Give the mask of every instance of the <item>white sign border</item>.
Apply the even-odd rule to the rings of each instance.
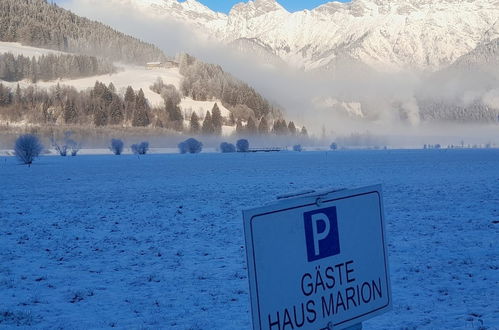
[[[258,284],[254,251],[253,230],[253,220],[258,217],[280,212],[306,207],[333,202],[339,200],[375,193],[378,195],[381,225],[381,231],[383,243],[383,251],[388,298],[387,304],[383,306],[350,319],[334,324],[333,327],[342,326],[348,327],[356,324],[388,311],[392,308],[392,296],[387,249],[386,234],[386,227],[384,213],[384,206],[382,196],[382,185],[374,185],[355,189],[345,189],[322,194],[316,193],[301,197],[292,198],[262,207],[245,210],[243,212],[244,230],[246,246],[247,265],[249,277],[249,281],[253,329],[263,329],[262,324],[258,292]]]

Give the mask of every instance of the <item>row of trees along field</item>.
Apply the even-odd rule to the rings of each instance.
[[[78,91],[73,87],[57,85],[48,89],[44,89],[33,86],[21,88],[18,84],[14,91],[0,83],[0,117],[11,122],[25,121],[30,123],[71,124],[102,126],[113,125],[149,126],[152,113],[142,90],[136,91],[129,87],[124,96],[119,95],[112,83],[108,86],[97,81],[93,89],[82,91]]]
[[[154,45],[146,43],[117,31],[101,23],[78,16],[54,4],[50,4],[45,0],[0,0],[0,41],[17,42],[36,47],[45,48],[74,53],[92,55],[122,62],[141,64],[152,61],[163,61],[167,59],[164,53]]]
[[[0,119],[12,122],[20,122],[80,125],[101,127],[106,126],[159,127],[186,133],[210,135],[222,135],[222,125],[236,126],[236,132],[240,134],[267,134],[272,133],[278,135],[308,135],[305,127],[298,129],[292,121],[288,123],[283,119],[278,119],[271,122],[264,116],[257,121],[251,116],[244,124],[242,119],[237,119],[232,112],[228,119],[222,116],[219,106],[215,103],[211,111],[207,111],[203,118],[193,111],[188,119],[188,125],[184,125],[184,116],[179,106],[180,100],[180,95],[173,85],[163,86],[161,93],[164,99],[164,107],[150,107],[142,89],[136,91],[130,85],[122,95],[118,92],[112,83],[107,86],[97,81],[92,90],[78,91],[73,87],[57,85],[49,89],[43,89],[32,86],[21,88],[18,84],[14,91],[0,83]]]
[[[31,58],[21,55],[15,56],[10,53],[0,54],[0,80],[11,82],[15,82],[27,79],[34,83],[38,81],[48,81],[63,78],[68,78],[73,79],[87,77],[104,74],[112,73],[117,70],[110,61],[92,56],[84,55],[60,54],[49,54]]]

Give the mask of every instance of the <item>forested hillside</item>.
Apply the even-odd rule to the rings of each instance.
[[[251,110],[248,116],[243,116],[246,121],[249,117],[260,120],[263,117],[275,118],[280,116],[280,110],[272,105],[251,87],[245,83],[224,72],[220,66],[212,64],[206,64],[187,54],[182,54],[179,58],[180,72],[184,77],[181,86],[181,92],[185,95],[197,100],[203,101],[212,98],[220,99],[226,105],[233,108],[242,106]]]
[[[9,82],[15,82],[27,79],[34,83],[40,81],[49,81],[62,78],[67,78],[74,79],[116,72],[114,65],[108,60],[86,55],[58,54],[49,54],[31,58],[21,55],[15,56],[11,53],[0,54],[0,79]]]
[[[205,63],[187,54],[178,55],[175,62],[156,47],[116,31],[100,23],[83,18],[44,0],[0,0],[0,42],[16,42],[24,44],[16,55],[8,52],[0,54],[0,119],[6,123],[27,123],[41,125],[79,125],[87,127],[101,127],[105,126],[165,128],[179,132],[214,135],[222,135],[222,126],[232,126],[234,132],[242,134],[300,134],[307,131],[296,129],[294,122],[285,122],[281,109],[267,100],[249,85],[226,72],[218,65]],[[27,46],[56,50],[65,53],[45,53],[35,56],[23,56],[22,47]],[[83,78],[87,79],[110,73],[105,84],[98,82],[91,88],[73,80]],[[193,116],[193,111],[199,108],[196,102],[210,102],[210,108]],[[146,61],[167,62],[171,65],[145,68]],[[125,86],[122,78],[127,69],[141,77],[140,83],[135,80],[136,76],[127,76]],[[221,105],[231,113],[222,119],[216,102]],[[157,74],[146,86],[143,77]],[[182,108],[180,104],[183,99],[189,99],[186,106]],[[160,80],[153,82],[162,75],[166,78],[165,83]],[[163,101],[158,104],[158,95]],[[148,102],[155,96],[155,102]],[[59,84],[61,78],[66,79]]]
[[[167,58],[164,53],[154,45],[146,43],[117,31],[105,25],[76,15],[53,4],[49,4],[46,0],[0,0],[0,41],[15,42],[20,42],[25,45],[68,52],[98,56],[113,60],[139,64],[143,64],[149,61],[162,61]]]
[[[268,122],[264,116],[259,121],[249,117],[245,126],[240,120],[223,118],[216,102],[211,111],[207,112],[204,118],[199,118],[194,111],[189,119],[189,125],[184,125],[184,117],[178,105],[180,101],[180,95],[174,86],[157,83],[150,88],[160,91],[164,100],[164,105],[160,107],[151,107],[146,99],[142,89],[134,90],[130,85],[123,94],[117,92],[113,84],[106,85],[97,81],[92,89],[80,91],[70,86],[56,85],[48,90],[31,86],[22,89],[18,84],[14,91],[0,82],[0,119],[9,122],[21,122],[51,125],[74,125],[88,127],[103,127],[107,126],[126,127],[145,127],[164,128],[183,133],[210,135],[222,135],[222,125],[236,126],[236,133],[247,135],[266,134],[307,136],[306,128],[298,129],[292,121],[288,123],[283,119]]]

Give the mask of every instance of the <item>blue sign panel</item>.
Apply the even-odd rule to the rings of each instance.
[[[303,213],[304,214],[304,221],[306,241],[308,262],[310,262],[336,255],[340,253],[340,248],[338,227],[336,207],[331,207]]]

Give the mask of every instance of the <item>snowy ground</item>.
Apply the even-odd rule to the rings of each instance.
[[[94,87],[96,80],[108,85],[112,82],[118,91],[124,94],[124,92],[128,86],[132,86],[136,90],[143,89],[146,98],[150,101],[151,105],[156,106],[164,103],[160,95],[150,90],[150,86],[160,77],[167,84],[172,84],[178,88],[180,84],[181,76],[177,68],[165,69],[167,68],[159,68],[151,70],[141,66],[134,66],[130,65],[116,64],[120,71],[115,73],[76,79],[61,79],[53,81],[41,81],[34,84],[30,81],[26,80],[19,82],[20,87],[26,87],[31,85],[35,85],[42,88],[49,88],[58,84],[75,87],[78,90],[85,90]],[[14,89],[18,83],[16,82],[1,82]]]
[[[30,168],[17,164],[13,157],[0,157],[0,329],[17,325],[51,329],[123,328],[166,329],[250,329],[249,301],[241,210],[273,201],[275,195],[310,188],[353,187],[383,183],[394,303],[393,311],[365,323],[365,329],[478,329],[499,329],[499,150],[389,150],[258,154],[226,154],[119,156],[42,157]]]
[[[0,53],[11,53],[16,56],[19,55],[23,55],[29,57],[38,57],[52,53],[55,54],[63,54],[63,52],[58,51],[54,50],[25,46],[20,43],[12,42],[0,42]]]

